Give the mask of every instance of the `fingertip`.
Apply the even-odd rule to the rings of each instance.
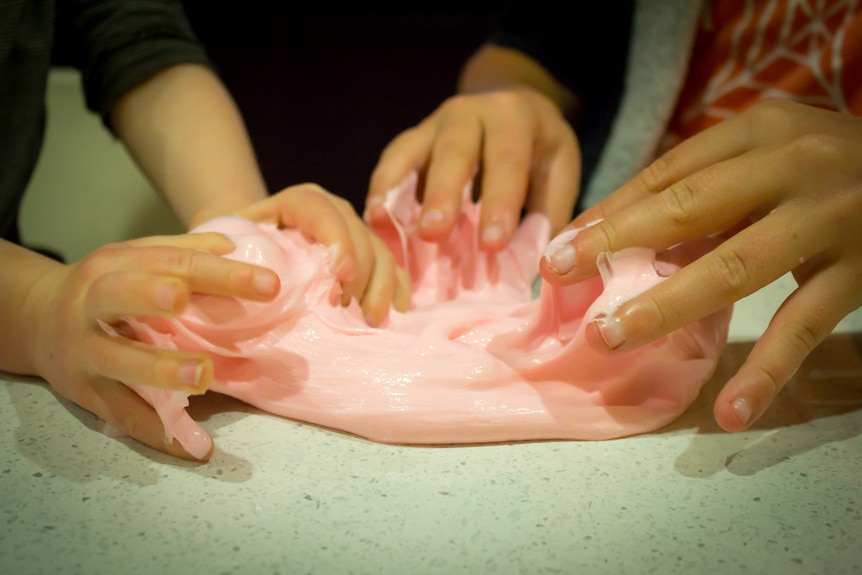
[[[447,210],[435,207],[426,207],[422,211],[417,231],[420,239],[433,242],[438,242],[447,238],[452,228],[452,222]]]
[[[214,366],[211,358],[204,354],[201,354],[184,360],[177,366],[177,376],[181,385],[177,390],[193,395],[203,395],[210,387],[214,379]]]
[[[190,296],[190,288],[186,283],[178,278],[167,277],[157,282],[153,290],[153,302],[157,308],[170,316],[178,315],[187,306]]]
[[[555,236],[549,243],[544,252],[541,261],[545,270],[551,275],[559,277],[563,276],[570,272],[578,263],[577,251],[572,243],[577,236],[580,230],[576,229],[568,229]]]
[[[366,311],[364,310],[364,318],[367,324],[371,327],[375,328],[380,326],[384,318],[381,317],[379,313],[375,310],[370,310]]]
[[[345,284],[352,282],[355,278],[356,272],[354,264],[354,260],[355,254],[351,247],[342,243],[335,243],[328,247],[330,267],[331,270],[338,280]]]
[[[511,232],[502,224],[498,222],[494,222],[483,227],[480,233],[479,242],[479,246],[481,250],[487,253],[495,253],[504,249],[508,244],[511,239]]]
[[[370,225],[374,227],[379,227],[387,225],[390,221],[389,215],[385,207],[383,198],[379,196],[373,196],[368,199],[363,215],[363,220]]]
[[[714,406],[714,416],[717,423],[722,429],[728,432],[738,432],[747,429],[755,420],[750,399],[741,396],[733,398],[718,398]]]
[[[169,441],[165,441],[162,451],[168,454],[181,459],[201,463],[207,463],[211,458],[214,453],[215,447],[214,441],[208,433],[201,431],[202,436],[198,437],[198,442],[205,443],[208,447],[206,452],[199,456],[193,454],[186,450],[180,442],[175,437]]]
[[[539,272],[543,280],[548,282],[549,284],[557,286],[561,285],[565,285],[565,276],[561,276],[554,270],[550,266],[545,257],[542,257],[539,262]]]
[[[759,380],[742,379],[738,376],[729,380],[716,398],[713,411],[716,422],[723,430],[730,432],[736,432],[745,430],[761,417],[771,404],[775,395],[774,386]]]
[[[606,353],[617,350],[623,347],[626,342],[624,328],[621,321],[618,316],[612,315],[607,315],[602,313],[596,316],[586,324],[584,335],[588,344],[593,350]]]
[[[263,269],[255,272],[253,280],[253,287],[256,294],[262,299],[267,300],[274,298],[280,290],[280,278],[275,272],[269,269]]]

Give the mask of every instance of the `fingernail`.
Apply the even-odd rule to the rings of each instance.
[[[199,390],[201,377],[203,370],[203,365],[201,362],[194,360],[187,360],[180,364],[178,370],[178,374],[181,380],[190,388],[195,391]]]
[[[173,285],[161,283],[157,286],[155,290],[154,300],[158,308],[168,311],[173,311],[176,305],[177,297],[177,292]]]
[[[625,335],[622,323],[616,316],[597,315],[593,321],[597,328],[602,338],[609,349],[615,349],[622,345],[625,341]]]
[[[545,259],[547,266],[557,273],[562,275],[571,270],[576,264],[576,253],[574,248],[570,242],[577,234],[578,230],[568,230],[558,235],[550,242],[545,251],[543,257]]]
[[[432,226],[441,222],[445,220],[445,215],[443,211],[435,208],[436,209],[430,209],[425,211],[421,217],[420,224],[421,227]]]
[[[370,220],[371,214],[377,207],[382,205],[384,201],[382,197],[375,197],[367,202],[363,215],[363,219],[366,221]]]
[[[260,272],[255,274],[254,281],[254,288],[257,293],[261,295],[270,295],[274,293],[277,287],[277,279],[273,274],[266,272]]]
[[[748,425],[749,421],[751,420],[752,412],[750,404],[748,400],[744,398],[738,398],[732,402],[732,408],[734,412],[743,425]]]
[[[481,238],[483,244],[494,244],[499,242],[504,237],[504,231],[501,225],[497,224],[491,224],[484,229],[482,233]]]

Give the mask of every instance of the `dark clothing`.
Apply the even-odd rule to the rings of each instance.
[[[0,238],[18,242],[17,217],[23,195],[36,164],[42,144],[46,113],[45,102],[48,74],[52,66],[73,66],[81,70],[87,105],[110,128],[110,113],[117,101],[128,91],[168,67],[182,63],[209,64],[205,51],[197,40],[185,18],[180,1],[163,0],[0,0]]]
[[[570,119],[578,137],[582,156],[581,190],[585,190],[606,142],[623,94],[634,8],[633,0],[603,0],[577,10],[566,10],[566,4],[537,1],[527,2],[511,2],[504,11],[489,41],[495,44],[518,50],[542,64],[559,82],[567,87],[580,98],[584,106],[582,116]]]

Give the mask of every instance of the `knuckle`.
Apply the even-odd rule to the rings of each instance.
[[[326,192],[327,196],[329,197],[333,204],[339,211],[344,212],[353,212],[354,210],[352,203],[345,198],[338,196],[333,195]]]
[[[822,339],[821,335],[816,328],[801,320],[796,320],[787,324],[782,332],[785,344],[792,350],[794,357],[801,358],[806,357],[818,344]]]
[[[672,185],[659,195],[662,201],[662,207],[666,215],[678,226],[685,226],[691,222],[695,209],[695,198],[694,191],[688,183],[683,180]]]
[[[792,119],[799,105],[796,103],[786,99],[776,98],[770,98],[759,102],[752,106],[741,115],[755,131],[772,126],[784,124]]]
[[[452,109],[456,109],[469,104],[474,97],[469,94],[456,94],[449,97],[443,101],[438,110],[442,112],[447,111]]]
[[[525,103],[524,96],[520,91],[514,90],[501,90],[489,94],[489,99],[492,107],[501,112],[507,114],[517,113],[523,110]]]
[[[660,298],[653,296],[649,296],[644,303],[644,309],[647,313],[645,314],[648,318],[648,324],[642,327],[652,333],[659,334],[668,333],[675,325],[673,319],[674,315],[672,311],[673,307]]]
[[[169,271],[183,275],[190,275],[194,267],[194,256],[192,251],[184,249],[169,248],[159,249],[160,254],[160,258]]]
[[[437,135],[434,144],[432,155],[437,157],[442,156],[446,157],[459,156],[471,156],[471,145],[463,136],[460,130],[453,130],[443,129]]]
[[[603,251],[617,251],[619,244],[619,232],[611,220],[605,220],[597,224],[584,228],[579,234],[579,240],[576,245],[576,249],[581,249],[588,248],[597,255]],[[579,252],[578,257],[582,255]]]
[[[782,379],[776,374],[772,368],[758,364],[755,368],[760,375],[757,379],[765,388],[767,395],[771,398],[776,396],[783,386]]]
[[[670,181],[669,175],[671,172],[671,163],[666,154],[655,160],[640,172],[637,177],[644,189],[649,192],[654,193],[660,192],[668,186]]]
[[[709,266],[712,277],[725,292],[734,296],[741,295],[744,287],[750,279],[750,275],[746,261],[742,255],[733,249],[715,250],[712,258],[709,259]]]
[[[845,152],[847,144],[838,136],[820,132],[802,134],[792,139],[787,145],[787,151],[789,155],[789,160],[795,165],[805,165],[813,162],[816,166],[821,166],[825,163],[833,164],[839,162],[841,157]]]

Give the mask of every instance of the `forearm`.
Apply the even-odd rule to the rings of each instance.
[[[34,345],[37,319],[31,312],[34,308],[32,301],[33,288],[40,278],[60,264],[39,254],[6,241],[0,240],[0,318],[0,370],[36,376],[36,370],[29,346]]]
[[[116,131],[137,163],[183,222],[192,227],[216,216],[231,213],[268,196],[244,123],[234,102],[218,78],[208,69],[199,65],[180,65],[168,69],[126,94],[114,108],[111,119]]]
[[[581,103],[577,95],[560,83],[543,67],[535,60],[516,50],[491,44],[486,44],[470,57],[463,68],[459,78],[458,89],[459,93],[475,93],[521,86],[534,89],[552,100],[566,117],[573,118],[580,113]]]

